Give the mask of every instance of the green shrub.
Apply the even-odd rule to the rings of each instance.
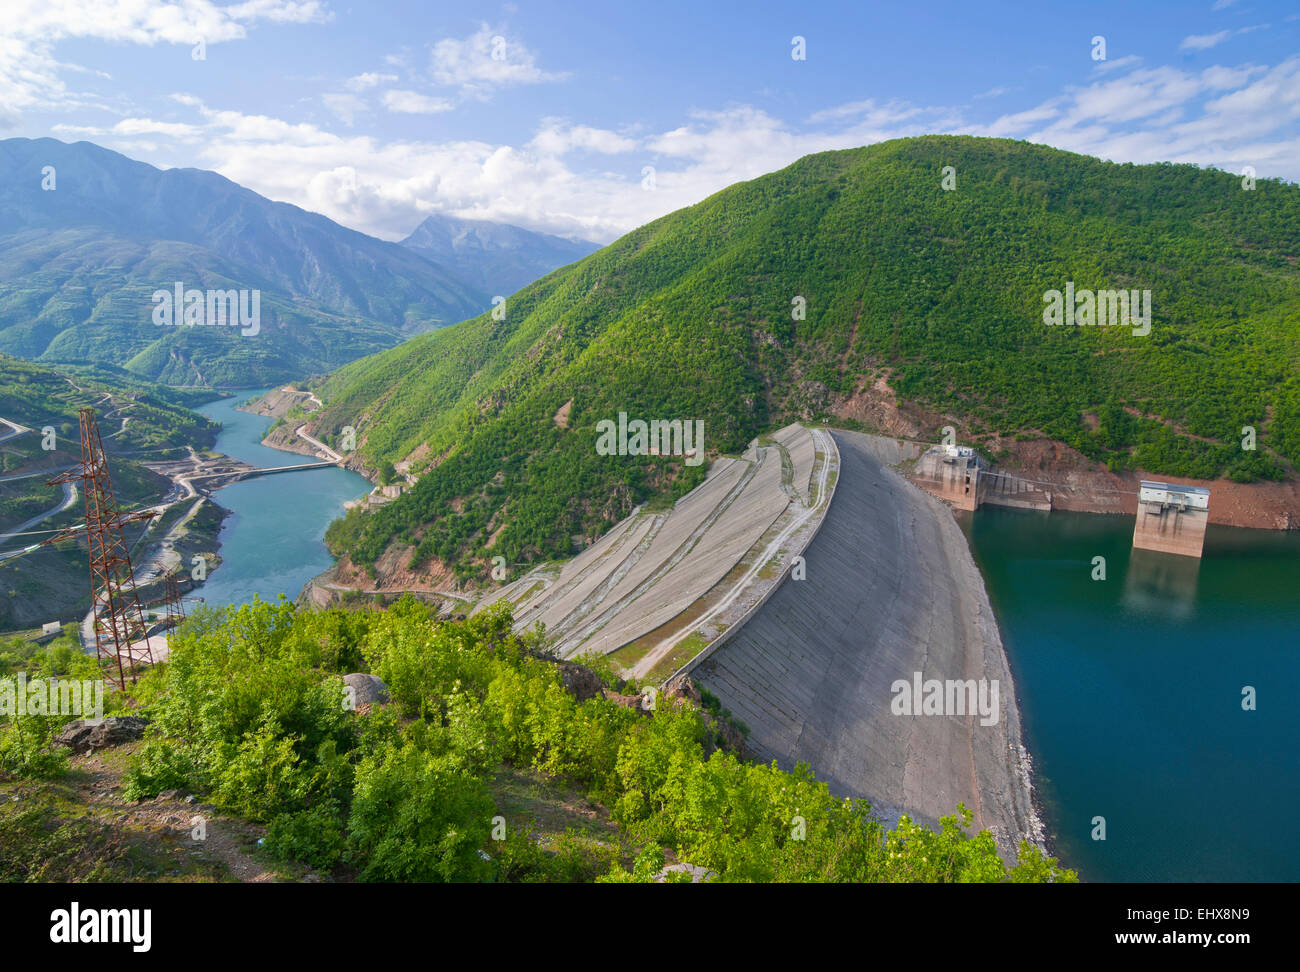
[[[265,840],[265,849],[273,856],[281,860],[302,862],[326,871],[337,865],[342,857],[346,844],[340,807],[336,801],[328,800],[320,805],[296,812],[277,815],[270,823]]]

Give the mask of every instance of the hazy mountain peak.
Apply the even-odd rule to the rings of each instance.
[[[532,231],[510,224],[481,220],[464,219],[443,214],[433,214],[425,219],[401,244],[450,271],[461,279],[490,294],[510,294],[558,268],[573,262],[599,249],[600,244]]]

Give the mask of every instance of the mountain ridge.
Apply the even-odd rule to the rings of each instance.
[[[433,214],[423,220],[400,244],[455,272],[458,276],[494,296],[506,296],[536,280],[599,249],[601,244],[533,231],[509,224]]]
[[[371,237],[291,204],[272,201],[213,172],[190,168],[159,169],[88,142],[65,143],[49,138],[0,140],[0,346],[0,350],[44,361],[88,359],[127,364],[146,377],[178,384],[255,385],[321,372],[393,344],[420,330],[456,322],[488,307],[487,296],[410,249]],[[157,331],[151,320],[151,293],[179,282],[200,289],[260,289],[263,293],[264,336],[259,343],[239,342],[222,328]]]

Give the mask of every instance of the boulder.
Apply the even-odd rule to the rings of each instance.
[[[353,701],[357,707],[368,704],[382,704],[390,701],[389,691],[383,680],[374,675],[362,673],[351,673],[343,676],[343,682],[353,690]]]
[[[664,867],[655,877],[656,883],[668,883],[671,875],[686,874],[690,876],[690,883],[706,883],[717,877],[717,872],[701,866],[683,862]]]
[[[649,712],[650,710],[644,696],[632,694],[625,695],[607,689],[602,693],[606,699],[620,706],[642,712]]]
[[[681,698],[689,701],[697,706],[702,706],[702,698],[698,687],[688,675],[683,674],[672,677],[663,687],[664,695],[670,698]]]
[[[569,663],[561,663],[560,667],[564,686],[580,703],[601,694],[604,686],[599,676],[592,670],[583,666]]]
[[[93,750],[120,745],[140,739],[149,720],[134,716],[109,716],[100,721],[88,720],[76,720],[63,727],[54,740],[54,744],[65,746],[78,755]]]

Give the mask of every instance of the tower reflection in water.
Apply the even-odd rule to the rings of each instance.
[[[1188,619],[1194,614],[1201,562],[1201,558],[1158,552],[1136,548],[1132,550],[1125,581],[1123,603],[1126,608],[1143,614],[1180,620]]]

